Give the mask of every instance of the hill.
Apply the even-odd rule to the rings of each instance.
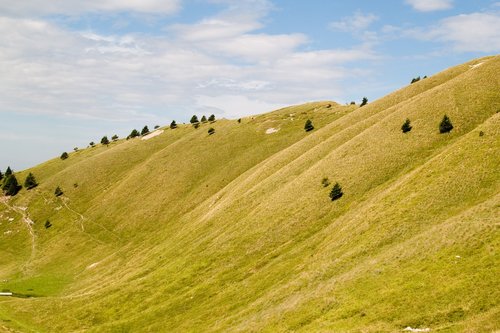
[[[454,67],[405,87],[363,107],[353,105],[343,106],[329,101],[303,104],[240,120],[221,120],[198,127],[182,125],[175,129],[161,128],[164,132],[145,141],[137,137],[70,153],[67,160],[57,158],[16,174],[20,182],[32,171],[40,185],[0,201],[0,290],[11,291],[15,297],[0,297],[0,330],[16,332],[223,332],[399,332],[408,327],[443,332],[486,332],[500,329],[499,257],[500,151],[500,55],[476,60]],[[455,127],[450,133],[440,134],[438,125],[446,113]],[[334,202],[328,196],[335,181],[341,184],[344,195]],[[402,134],[401,127],[406,118],[411,119],[412,131]],[[310,118],[316,129],[304,132],[304,122]],[[53,195],[57,185],[65,192],[60,196]],[[332,185],[324,187],[321,181],[326,177]],[[206,133],[209,127],[216,129],[213,135]]]

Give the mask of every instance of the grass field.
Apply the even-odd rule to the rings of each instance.
[[[148,140],[123,140],[70,153],[68,160],[57,158],[15,174],[20,182],[32,171],[40,186],[0,201],[0,290],[13,291],[17,297],[0,297],[0,331],[21,332],[401,332],[405,327],[429,328],[434,332],[492,332],[500,330],[500,233],[500,56],[479,59],[454,67],[403,88],[365,106],[341,105],[328,101],[298,105],[236,121],[223,119],[195,128],[185,124]],[[438,126],[445,113],[455,126],[450,133],[440,135]],[[335,181],[342,185],[344,196],[333,203],[328,196]],[[414,129],[403,135],[400,127],[408,117]],[[304,122],[311,118],[316,129],[305,133]],[[60,198],[53,195],[57,185],[65,192]],[[326,176],[332,184],[324,188],[321,182]],[[208,127],[214,127],[216,134],[208,135]],[[49,229],[43,226],[48,219],[53,224]]]

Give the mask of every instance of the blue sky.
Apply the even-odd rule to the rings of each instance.
[[[269,111],[283,106],[317,100],[332,100],[342,103],[361,100],[364,95],[371,101],[405,85],[415,76],[431,75],[444,69],[481,56],[498,54],[500,50],[500,0],[413,0],[359,1],[211,0],[46,0],[41,7],[38,0],[0,1],[0,169],[4,170],[9,165],[16,170],[27,168],[77,147],[84,148],[90,141],[99,142],[103,135],[125,137],[133,128],[167,124],[172,120],[186,123],[193,114],[232,118]]]

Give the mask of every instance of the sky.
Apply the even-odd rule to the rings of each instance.
[[[0,0],[0,171],[10,166],[15,170],[25,169],[78,147],[85,148],[91,141],[99,142],[103,135],[125,137],[134,129],[167,125],[172,121],[187,122],[193,114],[235,119],[309,101],[332,100],[340,103],[359,102],[365,96],[372,101],[408,84],[413,77],[429,75],[475,58],[500,53],[500,0],[352,0],[348,1],[330,0],[81,0]]]

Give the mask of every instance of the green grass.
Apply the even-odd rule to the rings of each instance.
[[[397,332],[408,326],[442,332],[478,332],[499,330],[499,210],[500,102],[498,98],[500,57],[478,59],[417,82],[365,106],[342,106],[328,101],[299,105],[241,120],[221,120],[195,128],[186,124],[148,140],[132,139],[72,152],[67,160],[56,158],[17,174],[22,182],[29,171],[34,173],[40,184],[35,190],[23,190],[0,209],[0,284],[0,288],[37,298],[0,298],[0,325],[23,331],[157,332],[161,331],[216,332],[287,332]],[[344,196],[333,203],[328,196],[332,185],[326,188],[320,183],[324,176],[342,185]],[[35,251],[31,252],[31,237],[20,213],[7,206],[24,207],[34,223]],[[438,124],[446,112],[455,127],[450,134],[439,134]],[[401,125],[409,117],[413,127],[410,133],[401,134]],[[316,129],[306,133],[303,128],[306,120],[311,119]],[[52,192],[59,185],[65,194],[57,199]],[[43,225],[48,218],[54,225],[47,230]],[[268,128],[280,129],[272,134],[264,134]],[[208,135],[208,127],[214,127],[216,134]],[[471,69],[470,65],[480,62],[484,65]]]

